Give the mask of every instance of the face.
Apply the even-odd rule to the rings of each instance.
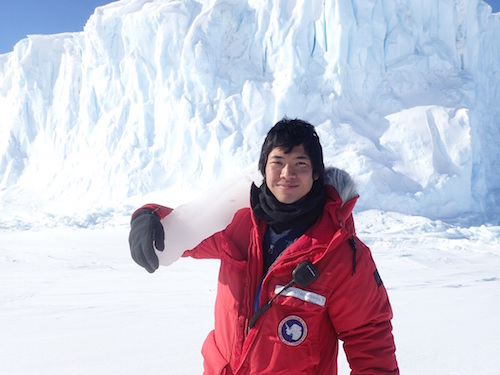
[[[285,149],[278,147],[275,148],[269,153],[265,170],[265,177],[266,183],[269,189],[279,202],[286,204],[290,204],[296,202],[306,195],[311,190],[313,183],[318,177],[313,175],[313,169],[311,161],[302,144],[293,148],[290,153],[285,153]]]

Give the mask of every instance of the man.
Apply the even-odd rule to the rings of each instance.
[[[325,170],[321,145],[313,126],[305,121],[282,119],[269,131],[262,147],[259,164],[264,181],[260,187],[251,186],[251,208],[240,209],[225,230],[214,234],[183,254],[194,258],[213,258],[221,260],[215,311],[215,328],[208,336],[202,348],[205,374],[337,374],[338,340],[342,341],[353,374],[399,374],[391,325],[392,313],[387,294],[368,248],[356,237],[352,211],[358,196],[354,183],[347,173],[333,168]],[[170,212],[166,207],[148,205],[135,212],[132,218],[129,242],[133,259],[151,273],[159,266],[153,245],[163,251],[163,230],[159,220]]]

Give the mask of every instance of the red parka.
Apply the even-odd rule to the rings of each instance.
[[[338,341],[342,341],[353,374],[399,374],[391,325],[392,312],[386,291],[377,271],[369,249],[356,236],[351,213],[358,196],[352,193],[351,179],[343,171],[330,169],[326,176],[326,203],[321,218],[282,253],[269,270],[262,283],[259,306],[263,305],[292,280],[292,272],[299,263],[305,260],[311,261],[319,271],[318,279],[304,288],[295,286],[286,290],[274,300],[270,309],[264,313],[252,328],[247,328],[254,311],[254,300],[263,275],[263,238],[267,223],[257,220],[249,207],[239,210],[225,230],[214,234],[183,255],[195,258],[212,258],[221,260],[215,309],[215,329],[208,335],[202,348],[205,374],[253,374],[257,375],[272,374],[337,374]]]

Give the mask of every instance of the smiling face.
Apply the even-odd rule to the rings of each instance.
[[[290,204],[296,202],[306,195],[311,189],[314,182],[318,177],[313,175],[313,168],[312,163],[303,146],[303,144],[292,148],[291,152],[285,153],[286,149],[279,147],[275,148],[269,153],[265,169],[265,181],[269,189],[279,202],[286,204]]]

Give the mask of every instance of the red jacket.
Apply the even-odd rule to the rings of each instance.
[[[321,218],[295,242],[287,248],[271,267],[262,284],[260,307],[270,300],[278,289],[291,281],[294,268],[302,261],[308,260],[314,263],[319,271],[319,278],[305,288],[295,287],[284,292],[273,301],[271,308],[262,315],[253,328],[248,331],[248,323],[254,312],[253,303],[263,272],[263,254],[262,245],[266,224],[258,220],[249,208],[240,209],[225,230],[214,234],[183,255],[195,258],[212,258],[221,260],[215,309],[215,328],[206,338],[203,348],[205,374],[274,374],[337,374],[338,339],[342,341],[353,374],[399,374],[391,325],[392,313],[387,294],[377,271],[369,249],[356,236],[351,212],[357,199],[357,195],[344,203],[336,189],[327,184],[327,201]]]

